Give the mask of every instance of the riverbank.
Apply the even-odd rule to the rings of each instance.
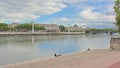
[[[83,32],[33,32],[35,33],[27,32],[0,32],[0,35],[77,35],[86,34]]]
[[[120,51],[112,51],[105,49],[95,49],[97,50],[92,50],[83,52],[75,53],[76,54],[71,54],[59,57],[56,57],[44,60],[40,60],[27,62],[12,64],[13,65],[7,65],[0,68],[111,68],[113,66],[114,68],[114,65],[112,65],[120,61]]]

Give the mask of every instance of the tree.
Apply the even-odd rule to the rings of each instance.
[[[116,24],[118,28],[118,29],[120,33],[120,0],[116,0],[115,3],[114,8],[116,15]]]
[[[32,30],[32,24],[31,23],[29,24],[30,23],[27,23],[23,24],[19,24],[15,27],[18,31],[22,31],[20,30],[25,31]],[[36,23],[34,26],[35,31],[36,30],[45,30],[45,27],[43,26],[38,26]]]
[[[10,29],[8,27],[7,24],[4,23],[0,23],[0,31],[6,31]]]
[[[32,30],[32,24],[24,23],[26,24],[18,24],[15,28],[19,30],[25,31],[28,30]]]
[[[35,25],[34,26],[35,30],[45,30],[45,27],[43,26],[38,26],[37,24]]]
[[[67,29],[62,25],[59,26],[60,31],[65,31]]]

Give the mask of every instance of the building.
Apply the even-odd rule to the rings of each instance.
[[[80,27],[76,24],[73,25],[65,28],[67,29],[65,30],[69,30],[73,32],[78,32],[83,30],[82,27]]]
[[[78,28],[78,25],[76,24],[73,25],[74,28]]]
[[[82,24],[79,26],[83,29],[86,29],[87,28],[87,24]]]
[[[8,27],[10,28],[14,28],[19,24],[17,23],[11,23],[13,24],[8,24]]]
[[[69,28],[73,31],[81,31],[82,29],[82,27],[80,27],[76,24],[75,24],[71,27]]]
[[[40,26],[44,26],[47,32],[59,32],[60,30],[59,31],[59,26],[56,24],[36,24]]]

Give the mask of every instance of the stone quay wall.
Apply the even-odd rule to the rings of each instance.
[[[120,51],[120,37],[115,37],[111,38],[110,44],[110,48],[111,50],[115,50]]]
[[[35,33],[29,32],[0,32],[0,35],[77,35],[86,34],[83,32],[33,32]]]

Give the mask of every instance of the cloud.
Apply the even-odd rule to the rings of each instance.
[[[110,15],[102,13],[96,11],[95,12],[93,7],[88,7],[90,8],[87,8],[83,10],[78,12],[78,16],[77,16],[74,18],[69,18],[65,17],[59,18],[54,18],[48,21],[47,22],[47,23],[51,23],[51,22],[55,24],[59,24],[57,23],[66,25],[71,24],[72,25],[77,23],[78,25],[78,23],[81,24],[88,24],[88,26],[106,26],[110,27],[113,26],[114,28],[114,24],[113,24],[115,21],[115,15],[109,14]]]
[[[44,23],[48,23],[55,24],[64,25],[69,23],[73,20],[72,19],[70,20],[69,18],[63,17],[59,17],[61,18],[54,18],[47,21]]]
[[[102,0],[96,0],[92,1],[88,0],[1,0],[0,3],[0,22],[24,22],[28,20],[34,19],[34,20],[41,17],[41,16],[53,14],[57,12],[61,11],[66,8],[68,7],[69,9],[72,8],[75,12],[74,14],[77,16],[67,18],[67,16],[65,17],[66,16],[59,18],[61,17],[55,17],[57,18],[50,17],[53,18],[47,21],[44,22],[46,23],[63,24],[68,24],[66,25],[70,24],[79,23],[84,23],[96,25],[98,24],[99,25],[111,25],[115,20],[114,21],[115,16],[113,8],[114,4],[113,5],[114,0],[108,0],[110,1]],[[69,10],[68,12],[70,12]]]
[[[81,17],[83,17],[87,19],[97,19],[98,16],[102,16],[100,15],[102,14],[95,12],[92,11],[93,8],[89,8],[79,13]]]
[[[75,4],[85,2],[88,0],[63,0],[63,2],[65,2],[69,4]]]
[[[31,19],[35,19],[43,15],[47,15],[52,14],[58,12],[67,7],[68,6],[64,4],[60,1],[62,0],[56,0],[58,1],[54,0],[34,0],[36,1],[32,0],[1,0],[0,3],[0,20],[9,21],[14,21],[18,22]]]
[[[96,0],[92,1],[88,0],[64,0],[64,2],[66,2],[70,4],[70,7],[74,8],[75,11],[79,13],[76,13],[76,17],[67,18],[67,16],[66,19],[68,20],[61,20],[65,18],[65,17],[63,18],[64,17],[60,18],[55,18],[46,22],[50,23],[52,22],[53,23],[68,25],[67,24],[82,23],[86,23],[91,26],[108,26],[112,27],[110,26],[116,26],[113,24],[115,21],[115,16],[113,7],[114,5],[114,0],[108,0],[110,1],[104,0]]]
[[[94,8],[88,8],[86,9],[81,12],[78,13],[80,14],[78,14],[80,18],[84,19],[84,21],[85,19],[87,23],[87,21],[90,22],[114,22],[115,20],[115,16],[113,15],[108,15],[97,12],[94,11]]]
[[[114,4],[109,4],[107,5],[103,8],[107,10],[104,10],[104,13],[111,15],[109,14],[114,15],[115,15],[113,7],[114,7]]]

